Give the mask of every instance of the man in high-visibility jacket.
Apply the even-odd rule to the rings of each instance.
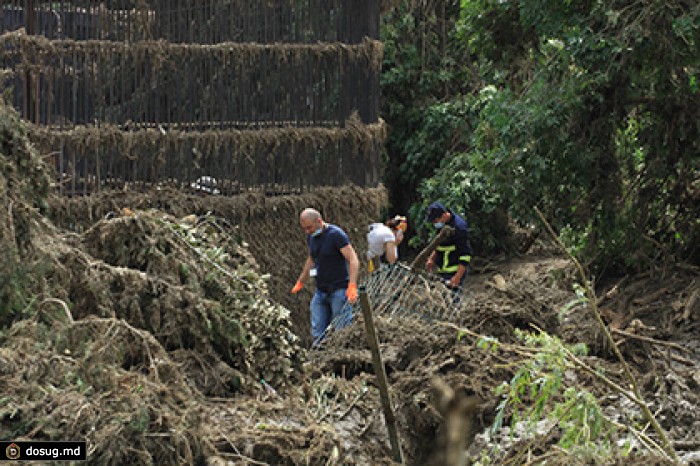
[[[433,202],[428,208],[426,219],[438,230],[447,224],[453,228],[455,233],[443,241],[430,256],[426,263],[426,268],[430,273],[434,270],[447,285],[455,290],[459,291],[466,277],[472,254],[467,221],[447,208],[441,202]]]

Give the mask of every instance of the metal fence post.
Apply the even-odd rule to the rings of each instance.
[[[31,73],[30,67],[27,67],[24,72],[24,84],[23,88],[24,92],[24,99],[23,104],[24,118],[32,122],[31,114],[32,104]],[[35,32],[34,9],[32,0],[25,0],[24,5],[24,16],[25,30],[27,35],[33,35]]]

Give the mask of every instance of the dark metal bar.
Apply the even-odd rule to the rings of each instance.
[[[31,86],[32,77],[30,68],[26,68],[24,74],[24,92],[23,115],[28,120],[32,121],[31,112],[31,103],[32,99]],[[25,27],[28,35],[34,35],[34,12],[32,0],[25,0],[24,15],[25,13]]]
[[[307,43],[322,40],[341,40],[349,45],[364,37],[378,18],[378,3],[367,0],[367,10],[349,7],[349,0],[292,0],[288,2],[263,2],[237,1],[221,3],[155,0],[147,7],[128,8],[125,2],[106,0],[99,5],[61,0],[51,6],[31,0],[14,0],[10,11],[1,10],[0,25],[3,31],[20,28],[23,23],[34,22],[27,30],[41,31],[48,39],[105,40],[98,48],[62,44],[66,53],[55,55],[38,53],[41,75],[26,67],[16,79],[15,105],[22,108],[24,117],[40,124],[49,124],[67,130],[83,124],[104,130],[112,123],[126,132],[123,142],[140,129],[162,127],[169,131],[270,128],[286,126],[338,128],[353,109],[358,109],[364,122],[375,122],[378,116],[378,71],[369,69],[370,62],[343,51],[250,49],[244,53],[234,47],[212,50],[208,55],[198,48],[178,59],[165,55],[163,63],[148,47],[145,57],[134,55],[119,42],[137,45],[145,39],[164,39],[169,43],[215,43],[221,40]],[[72,194],[85,193],[120,180],[143,187],[145,183],[186,176],[183,166],[190,166],[194,146],[206,153],[201,154],[204,169],[222,171],[222,176],[244,178],[247,188],[276,192],[298,186],[299,191],[323,184],[339,184],[349,181],[363,185],[377,180],[380,144],[370,139],[364,149],[348,138],[321,140],[304,136],[274,143],[264,137],[241,150],[233,136],[216,150],[208,136],[183,142],[157,142],[165,145],[167,165],[159,168],[154,162],[159,152],[142,139],[131,149],[138,160],[124,160],[118,145],[103,143],[88,150],[73,141],[64,144],[58,135],[64,155],[58,163],[60,171],[71,171]],[[17,67],[22,58],[19,48],[16,55],[3,59],[3,67]],[[186,69],[188,74],[187,85],[178,73]]]

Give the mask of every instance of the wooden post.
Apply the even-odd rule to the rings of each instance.
[[[359,288],[359,297],[365,325],[366,334],[371,351],[374,369],[380,394],[380,398],[391,445],[394,461],[403,464],[403,458],[398,433],[397,423],[392,409],[391,404],[386,373],[380,354],[378,337],[374,326],[371,307],[365,286],[361,285]]]
[[[444,457],[440,459],[439,463],[445,466],[465,466],[467,458],[464,453],[471,443],[478,426],[475,418],[480,402],[479,398],[475,396],[467,396],[460,391],[456,391],[441,379],[437,378],[431,382],[436,393],[436,406],[444,420]]]

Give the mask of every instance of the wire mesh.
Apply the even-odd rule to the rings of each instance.
[[[255,191],[273,195],[302,192],[323,186],[350,184],[375,187],[380,179],[380,156],[384,138],[379,117],[379,78],[382,50],[379,40],[379,3],[371,0],[278,0],[265,2],[246,0],[60,0],[48,3],[26,0],[1,0],[0,5],[0,87],[25,121],[33,123],[32,141],[39,150],[52,156],[58,193],[69,196],[90,194],[105,189],[143,190],[166,187],[188,187],[199,177],[216,175],[222,195]]]
[[[454,289],[447,287],[444,281],[435,275],[429,275],[413,270],[402,262],[390,266],[385,264],[361,280],[359,286],[364,288],[372,308],[373,315],[393,319],[413,318],[428,321],[446,321],[459,325],[463,323],[463,313],[465,306],[469,301],[462,288]],[[312,345],[312,349],[322,349],[326,341],[335,333],[354,324],[354,316],[361,312],[359,300],[355,304],[346,303],[340,314],[335,318],[321,335],[315,339]]]

